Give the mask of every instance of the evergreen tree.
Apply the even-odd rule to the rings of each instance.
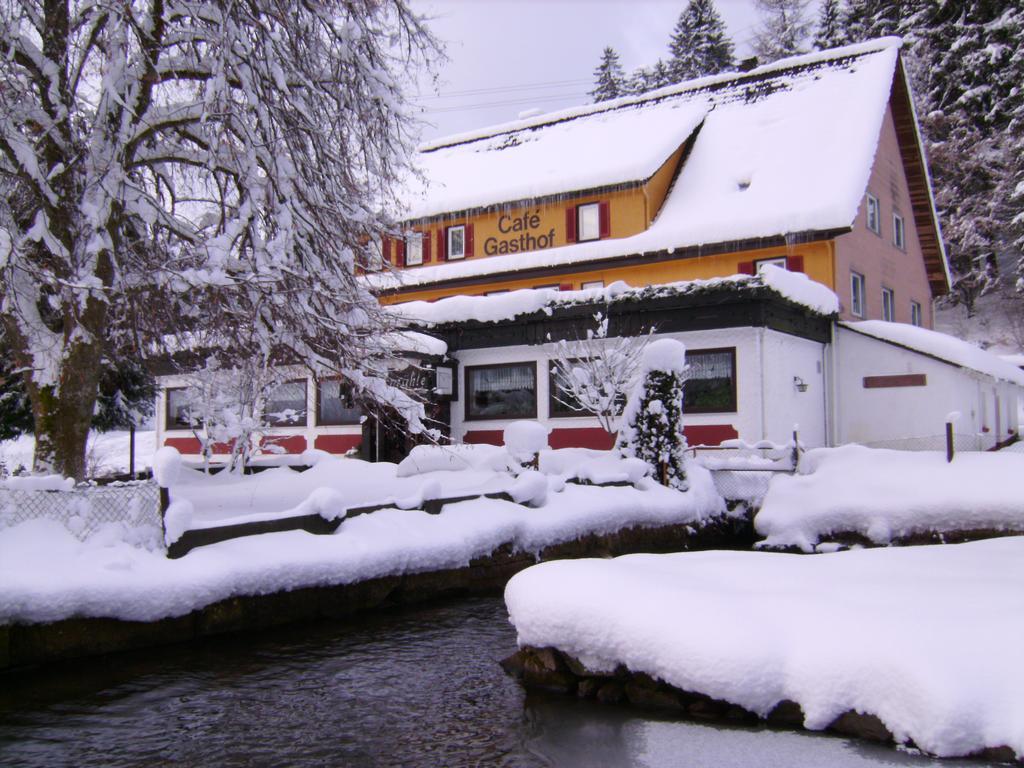
[[[686,442],[682,424],[685,374],[685,345],[673,339],[662,339],[649,344],[644,353],[642,367],[642,378],[628,400],[617,440],[617,447],[622,456],[642,459],[652,468],[656,480],[666,486],[684,491],[688,488],[685,467]]]
[[[725,26],[714,5],[713,0],[690,0],[684,11],[680,14],[669,43],[670,58],[667,64],[671,81],[675,83],[706,75],[714,74],[733,68],[733,45],[726,33]]]
[[[590,95],[595,103],[620,97],[627,94],[625,75],[620,63],[618,55],[613,48],[609,46],[604,49],[600,63],[594,72],[595,86]]]
[[[627,84],[627,93],[632,94],[640,94],[672,84],[671,78],[667,64],[660,59],[652,66],[638,68],[631,74]]]
[[[806,16],[808,0],[755,0],[755,5],[761,16],[761,23],[754,37],[753,46],[755,52],[762,63],[767,63],[777,59],[805,52],[805,44],[814,26]]]
[[[812,47],[816,50],[826,50],[846,44],[849,40],[845,32],[843,23],[845,10],[840,0],[824,0],[820,8],[817,27]]]

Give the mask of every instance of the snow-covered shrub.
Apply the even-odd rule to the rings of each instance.
[[[548,478],[537,470],[526,470],[519,475],[508,491],[514,502],[534,507],[540,507],[546,503],[548,491]]]
[[[548,441],[549,429],[536,421],[517,421],[512,423],[504,430],[503,441],[505,447],[509,454],[517,461],[523,464],[534,462],[542,450],[549,449]]]
[[[153,475],[158,485],[164,488],[168,488],[175,484],[180,476],[182,465],[181,455],[177,449],[169,446],[163,446],[155,452],[153,459]]]
[[[686,441],[683,432],[683,400],[686,365],[685,360],[685,345],[675,339],[661,339],[648,345],[643,355],[642,377],[627,402],[617,441],[617,447],[623,457],[633,457],[644,460],[653,470],[654,478],[662,484],[680,490],[687,490],[685,463]]]

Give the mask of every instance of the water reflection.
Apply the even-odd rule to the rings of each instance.
[[[374,616],[348,624],[321,624],[291,628],[250,639],[227,637],[198,644],[77,662],[40,673],[0,677],[0,766],[160,766],[164,765],[423,766],[589,767],[748,766],[957,766],[877,747],[823,737],[672,722],[632,711],[561,697],[525,697],[519,687],[502,673],[496,662],[513,651],[516,642],[500,599],[480,599]]]

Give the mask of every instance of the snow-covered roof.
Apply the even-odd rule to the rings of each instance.
[[[683,281],[653,286],[634,288],[623,282],[616,282],[606,287],[572,291],[562,291],[555,289],[524,289],[483,296],[454,296],[431,302],[413,301],[388,307],[402,319],[416,326],[428,327],[465,322],[505,322],[520,316],[543,312],[550,314],[555,308],[579,304],[607,304],[694,294],[711,291],[767,289],[792,302],[805,307],[814,313],[827,316],[837,314],[839,307],[837,296],[825,286],[812,281],[802,273],[790,272],[778,267],[766,266],[758,276],[740,275],[702,280]]]
[[[537,251],[427,266],[381,278],[384,287],[407,286],[720,243],[846,229],[853,223],[869,178],[894,77],[900,42],[896,37],[786,59],[745,73],[731,73],[682,83],[644,95],[545,115],[443,140],[422,148],[420,158],[428,188],[407,198],[407,218],[411,219],[634,180],[643,181],[692,134],[693,144],[657,218],[647,230],[631,237],[602,240]]]
[[[856,322],[842,322],[843,326],[860,333],[932,356],[955,365],[982,373],[998,379],[1024,386],[1024,371],[995,355],[970,343],[946,334],[912,325],[875,320]]]

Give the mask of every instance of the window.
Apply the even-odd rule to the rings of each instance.
[[[581,205],[577,207],[577,241],[581,242],[599,239],[601,234],[600,229],[600,203],[591,203],[589,204]]]
[[[855,272],[851,272],[851,303],[850,310],[853,315],[860,317],[864,317],[865,299],[865,281],[863,276]]]
[[[895,322],[895,307],[894,294],[894,290],[882,287],[882,319],[891,322]]]
[[[877,198],[869,193],[866,199],[866,207],[867,225],[868,229],[877,234],[880,234],[880,206]]]
[[[536,363],[531,362],[513,364],[467,367],[466,372],[466,419],[496,419],[535,418],[537,414],[536,397]]]
[[[407,234],[405,241],[405,266],[417,266],[423,264],[423,241],[424,237],[422,233],[414,232]]]
[[[464,258],[466,254],[465,243],[465,225],[458,225],[447,228],[446,233],[446,238],[447,242],[446,253],[448,260],[456,260]]]
[[[306,379],[287,381],[278,386],[267,398],[263,411],[266,422],[272,426],[306,426]]]
[[[317,417],[316,422],[318,426],[349,425],[361,423],[362,411],[355,402],[351,388],[338,379],[327,379],[319,382],[317,402]]]
[[[532,288],[539,290],[542,289],[550,289],[559,290],[561,285],[556,283],[554,284],[547,284],[537,285]]]
[[[754,270],[755,274],[759,274],[764,266],[769,265],[781,267],[783,269],[787,269],[787,261],[786,257],[777,257],[773,258],[754,260]]]
[[[165,423],[166,429],[190,429],[192,425],[189,415],[189,406],[187,400],[187,388],[169,388],[165,390],[166,406],[166,418]]]
[[[733,412],[737,411],[736,402],[735,348],[688,351],[686,355],[687,368],[687,378],[684,388],[684,413],[706,413]]]
[[[604,280],[599,280],[597,281],[590,281],[581,283],[581,289],[585,290],[590,289],[597,289],[604,288]]]
[[[911,324],[917,326],[922,326],[922,309],[921,304],[913,300],[910,305]]]
[[[899,214],[893,213],[893,242],[896,247],[902,250],[905,250],[905,225],[903,217]]]

